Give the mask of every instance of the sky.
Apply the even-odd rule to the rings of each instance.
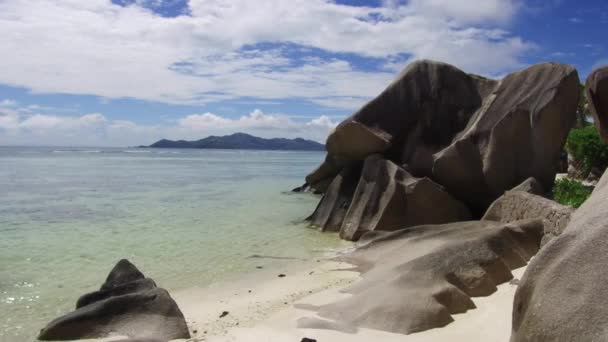
[[[469,72],[495,78],[539,62],[554,61],[575,65],[582,81],[592,69],[608,63],[608,0],[226,0],[0,0],[0,145],[101,146],[130,146],[148,144],[160,139],[199,139],[207,136],[244,132],[264,137],[300,137],[323,142],[334,126],[382,91],[407,64],[414,60],[424,58],[447,62]]]

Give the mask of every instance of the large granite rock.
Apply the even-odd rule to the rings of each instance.
[[[153,280],[145,277],[136,267],[127,260],[120,260],[110,273],[99,291],[86,294],[79,298],[76,306],[76,310],[52,321],[40,332],[38,339],[43,340],[69,340],[106,337],[111,334],[123,335],[143,340],[160,340],[165,341],[182,338],[189,338],[190,336],[184,317],[177,305],[166,290],[157,287]]]
[[[471,119],[466,129],[457,136],[451,145],[434,155],[433,179],[444,186],[455,195],[468,203],[477,210],[484,209],[497,197],[529,177],[534,177],[539,181],[544,189],[552,189],[557,167],[566,137],[574,122],[579,93],[579,83],[576,71],[570,66],[552,63],[543,63],[506,76],[485,99],[481,107]]]
[[[326,148],[330,157],[342,160],[362,160],[370,154],[381,153],[392,155],[391,159],[400,164],[403,160],[421,161],[416,164],[426,164],[427,152],[434,152],[449,144],[453,136],[465,127],[470,117],[481,104],[482,100],[480,93],[485,95],[496,82],[476,76],[470,76],[450,65],[428,61],[420,61],[411,64],[377,97],[339,125],[327,138]],[[417,144],[425,146],[417,148]],[[420,144],[421,140],[427,143]]]
[[[365,233],[379,229],[386,231],[390,231],[422,224],[437,224],[471,219],[471,214],[464,204],[456,200],[439,185],[427,178],[416,178],[400,167],[377,154],[366,157],[362,170],[358,172],[348,168],[336,178],[310,220],[325,230],[339,230],[341,238],[348,240],[356,240]],[[352,181],[358,177],[358,184],[354,187]]]
[[[489,221],[474,221],[435,225],[418,226],[390,233],[372,232],[361,238],[367,242],[351,253],[343,257],[344,261],[356,265],[363,279],[345,291],[353,295],[336,302],[321,306],[297,305],[302,309],[315,310],[321,318],[305,318],[297,322],[300,328],[327,328],[354,332],[358,328],[367,328],[407,334],[444,326],[453,321],[452,314],[465,312],[476,307],[470,297],[490,295],[497,290],[496,286],[513,278],[510,270],[524,266],[537,251],[543,232],[543,223],[539,220],[525,220],[507,224]]]
[[[525,219],[538,219],[543,220],[544,226],[544,236],[540,246],[543,246],[554,237],[562,233],[569,222],[574,208],[562,205],[552,200],[522,191],[509,191],[504,195],[497,199],[488,209],[482,220],[489,220],[507,223]]]
[[[588,101],[590,110],[594,118],[594,123],[604,141],[608,143],[608,66],[601,68],[593,71],[588,77],[586,83],[586,94]]]
[[[562,234],[543,247],[527,268],[516,293],[514,303],[511,342],[578,341],[608,341],[608,286],[608,204],[608,172],[605,172],[592,195],[572,216],[570,222]]]
[[[382,93],[336,127],[327,140],[328,157],[321,167],[310,175],[306,180],[333,178],[349,163],[363,160],[372,154],[381,154],[384,158],[404,167],[415,178],[427,178],[440,185],[454,197],[466,204],[476,217],[481,217],[489,205],[506,191],[533,176],[545,190],[551,189],[567,135],[574,122],[579,95],[579,82],[576,70],[571,66],[554,63],[542,63],[511,74],[498,81],[467,74],[451,65],[429,61],[411,63]]]

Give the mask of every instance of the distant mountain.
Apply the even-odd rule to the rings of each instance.
[[[236,133],[231,135],[221,136],[210,136],[206,138],[195,141],[189,141],[181,140],[175,141],[163,139],[149,146],[142,146],[140,147],[161,148],[186,148],[209,149],[239,149],[262,150],[278,150],[321,151],[325,149],[324,145],[317,142],[300,138],[291,139],[279,138],[266,139],[243,133]]]

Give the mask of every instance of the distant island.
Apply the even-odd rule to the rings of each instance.
[[[207,149],[237,149],[260,150],[284,150],[307,151],[321,151],[325,150],[325,146],[317,142],[300,138],[291,139],[279,138],[266,139],[243,133],[234,133],[234,134],[223,136],[212,136],[194,141],[179,140],[175,141],[164,139],[158,141],[148,146],[138,146],[141,148],[184,148]]]

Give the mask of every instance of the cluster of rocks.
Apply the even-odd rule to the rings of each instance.
[[[360,241],[358,249],[342,258],[358,266],[364,279],[346,291],[353,295],[338,302],[310,309],[318,311],[320,318],[300,320],[299,326],[310,328],[327,328],[350,331],[365,327],[407,334],[449,324],[452,315],[475,307],[470,297],[490,295],[500,283],[512,278],[510,270],[524,265],[539,250],[522,279],[514,301],[512,342],[537,341],[598,341],[607,339],[608,307],[608,272],[603,272],[608,262],[608,173],[604,174],[589,200],[578,211],[546,198],[553,186],[567,135],[574,123],[579,93],[579,79],[575,69],[564,64],[542,63],[509,75],[498,81],[467,74],[447,64],[422,61],[412,64],[381,94],[339,125],[327,140],[325,161],[307,177],[303,188],[324,195],[309,221],[325,231],[337,231],[343,239]],[[595,124],[604,140],[608,141],[608,67],[592,72],[586,83],[586,91]]]
[[[450,324],[453,315],[476,307],[470,297],[486,296],[496,291],[496,286],[512,278],[511,270],[524,265],[535,255],[519,285],[514,302],[512,342],[543,341],[598,341],[607,339],[608,309],[608,269],[608,204],[608,171],[603,176],[589,200],[576,211],[544,197],[553,185],[565,139],[574,122],[580,83],[574,67],[555,63],[542,63],[509,75],[498,81],[467,74],[451,65],[423,60],[410,65],[385,91],[339,125],[327,139],[327,159],[306,178],[306,184],[299,189],[324,194],[310,221],[325,231],[337,231],[343,239],[361,241],[357,250],[341,257],[361,270],[363,279],[348,290],[353,296],[321,307],[305,307],[319,312],[319,318],[300,320],[300,328],[327,328],[350,331],[363,327],[407,334]],[[39,340],[70,340],[122,335],[132,338],[128,341],[163,341],[191,338],[183,315],[171,296],[126,260],[119,261],[99,290],[79,297],[74,311],[52,321],[40,333]],[[608,140],[608,67],[591,73],[585,85],[594,121],[603,139]]]
[[[365,233],[376,230],[394,230],[422,224],[438,224],[481,218],[490,204],[509,190],[531,177],[545,189],[552,188],[567,135],[574,123],[579,94],[579,80],[576,70],[571,66],[555,63],[542,63],[511,74],[499,81],[465,73],[451,65],[424,60],[410,64],[386,90],[336,127],[326,141],[327,156],[324,162],[306,178],[305,188],[325,194],[309,220],[324,231],[339,231],[342,238],[355,241]]]

